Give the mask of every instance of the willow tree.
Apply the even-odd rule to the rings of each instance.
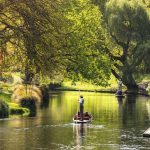
[[[100,48],[105,50],[105,51],[109,56],[112,62],[111,70],[113,74],[117,79],[121,79],[124,85],[126,85],[129,90],[132,89],[138,89],[138,88],[134,75],[139,68],[139,67],[143,62],[144,60],[148,60],[149,53],[150,27],[150,19],[148,7],[146,7],[146,4],[141,0],[142,1],[132,0],[109,0],[106,4],[103,10],[102,9],[103,13],[103,25],[105,34],[103,44],[99,45]],[[101,5],[98,1],[98,0],[97,1],[98,4]]]
[[[6,45],[6,51],[9,51],[10,44],[12,48],[13,46],[11,55],[13,55],[10,60],[14,69],[21,61],[20,70],[25,71],[25,80],[28,81],[33,77],[35,73],[42,73],[43,75],[47,75],[51,77],[58,73],[62,71],[64,66],[65,62],[60,59],[60,56],[62,52],[61,46],[62,40],[62,36],[61,29],[63,25],[63,20],[62,22],[63,15],[60,13],[58,13],[60,4],[58,1],[40,0],[19,0],[21,1],[15,0],[8,0],[6,1],[0,1],[0,31],[1,35],[0,37],[1,45],[1,49]],[[9,57],[10,58],[10,54]]]
[[[51,78],[55,77],[58,73],[64,74],[66,73],[69,77],[73,77],[77,78],[81,77],[92,81],[94,84],[107,85],[107,80],[109,79],[110,71],[110,66],[108,57],[103,55],[103,52],[97,48],[98,38],[101,37],[102,32],[101,23],[101,15],[97,6],[93,5],[89,0],[70,0],[66,1],[40,0],[9,0],[5,1],[1,1],[0,26],[0,31],[2,34],[1,41],[6,45],[7,53],[10,44],[13,48],[13,57],[9,60],[14,63],[13,68],[17,66],[22,61],[21,65],[21,69],[25,71],[25,80],[29,83],[31,78],[33,78],[35,73],[40,73],[44,75],[47,75]]]

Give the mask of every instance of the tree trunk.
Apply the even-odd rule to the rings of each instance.
[[[133,77],[133,72],[128,68],[129,69],[125,69],[123,72],[122,79],[123,84],[127,87],[127,91],[132,92],[137,92],[138,90],[138,85],[136,83],[135,79]]]
[[[138,93],[139,88],[137,84],[136,83],[135,78],[134,80],[133,75],[132,68],[131,70],[129,66],[127,67],[128,66],[124,66],[123,65],[122,70],[119,70],[122,72],[122,76],[118,74],[115,70],[111,69],[112,73],[117,79],[122,81],[123,84],[127,87],[127,91],[136,93],[137,91]]]

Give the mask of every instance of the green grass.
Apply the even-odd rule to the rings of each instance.
[[[118,85],[117,84],[117,80],[112,76],[110,80],[107,82],[111,85],[107,87],[105,87],[94,85],[89,82],[83,82],[85,81],[76,82],[73,86],[71,81],[66,79],[63,83],[61,88],[59,89],[66,90],[78,90],[93,91],[114,91],[116,90]]]
[[[72,85],[72,82],[66,79],[63,83],[61,88],[59,89],[66,90],[78,90],[93,91],[116,91],[118,87],[117,80],[116,81],[115,77],[111,76],[111,79],[107,82],[111,85],[109,86],[105,88],[105,87],[93,85],[89,83],[85,82],[76,82],[76,85]],[[145,74],[141,76],[142,80],[141,79],[141,83],[144,82],[142,83],[146,82],[150,82],[150,76],[149,74]],[[124,85],[123,87],[124,91],[126,88]]]

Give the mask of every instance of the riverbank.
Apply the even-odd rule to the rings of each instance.
[[[12,117],[12,115],[15,115],[28,116],[30,112],[29,109],[22,107],[18,104],[14,103],[11,102],[11,94],[10,93],[6,93],[2,92],[4,93],[1,92],[0,95],[0,100],[4,101],[8,106],[9,116]]]
[[[76,91],[81,92],[79,91],[88,92],[93,92],[110,93],[114,93],[117,91],[118,85],[117,80],[114,78],[110,78],[112,79],[108,82],[109,84],[110,85],[106,87],[102,87],[97,85],[93,85],[92,83],[83,81],[78,82],[74,82],[67,80],[66,80],[61,84],[56,84],[56,86],[52,84],[49,86],[49,90],[69,91]],[[6,82],[1,84],[1,88],[0,99],[7,103],[9,107],[9,111],[10,115],[14,114],[18,114],[23,116],[27,116],[30,112],[31,111],[27,108],[22,107],[18,104],[14,103],[12,103],[11,99],[13,91],[14,84],[11,84]],[[148,77],[149,78],[145,78],[138,84],[140,88],[140,90],[138,91],[127,91],[126,87],[124,85],[123,88],[123,92],[129,94],[138,94],[148,96],[150,96],[150,78]],[[36,89],[35,91],[37,91]]]
[[[73,84],[72,83],[71,81],[66,81],[61,84],[63,85],[58,86],[54,86],[52,90],[65,91],[76,91],[80,92],[78,91],[89,92],[93,92],[110,93],[116,93],[116,92],[118,88],[118,84],[116,80],[111,80],[108,87],[104,87],[93,85],[89,83],[85,82],[77,82]],[[124,85],[123,88],[123,92],[127,94],[137,94],[141,95],[150,96],[150,80],[145,80],[145,78],[142,82],[138,83],[139,89],[139,91],[135,90],[127,91],[127,89]]]
[[[80,81],[76,82],[72,82],[72,81],[66,79],[60,86],[53,87],[54,90],[70,91],[80,91],[95,92],[102,92],[115,93],[117,89],[118,85],[116,79],[112,77],[111,80],[108,81],[108,85],[107,87],[97,86],[99,85],[94,85],[90,82]],[[125,90],[125,88],[123,85],[123,89]]]
[[[52,90],[59,91],[71,91],[86,92],[91,92],[106,93],[114,93],[115,94],[117,90],[117,88],[113,88],[107,89],[109,88],[96,90],[94,90],[96,89],[92,90],[88,89],[90,90],[84,89],[73,88],[63,87],[58,87],[60,88],[56,88]],[[138,90],[140,91],[133,91],[135,90],[131,91],[128,91],[124,89],[123,88],[123,93],[128,94],[142,95],[146,96],[150,96],[150,93],[144,91]]]
[[[5,106],[9,106],[7,108],[7,112],[9,112],[9,115],[14,115],[31,116],[35,116],[36,114],[36,108],[40,105],[45,105],[49,99],[49,88],[48,90],[47,86],[43,85],[39,86],[33,85],[15,84],[17,85],[8,84],[7,89],[7,90],[4,88],[1,89],[0,98],[2,107],[0,107],[0,112],[3,112],[2,108],[5,103]],[[1,114],[0,117],[1,119]]]

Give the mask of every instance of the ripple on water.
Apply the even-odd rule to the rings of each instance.
[[[17,131],[28,130],[31,128],[16,128],[15,130]]]
[[[55,149],[62,150],[71,150],[71,148],[72,150],[71,145],[66,145],[58,143],[50,143],[56,147]]]
[[[150,148],[142,147],[140,146],[142,145],[132,145],[134,146],[130,145],[120,145],[120,150],[145,150],[150,149]]]
[[[6,121],[11,120],[11,118],[1,118],[0,121]]]
[[[141,145],[123,145],[117,144],[113,143],[115,144],[92,144],[84,146],[85,149],[90,149],[90,148],[95,149],[99,148],[97,149],[110,149],[111,150],[111,149],[115,150],[119,150],[117,149],[122,150],[150,150],[150,148],[148,147],[141,147]]]
[[[49,125],[51,124],[43,125],[36,125],[37,128],[42,128],[55,127],[72,127],[73,123],[69,123],[67,124],[57,124]]]
[[[89,123],[88,128],[96,129],[100,129],[104,128],[104,125],[96,125],[90,124]]]
[[[44,128],[53,127],[57,127],[68,128],[69,126],[69,128],[73,126],[79,126],[82,124],[68,123],[66,124],[57,124],[49,125],[51,124],[43,125],[36,125],[37,128]],[[84,127],[86,127],[94,129],[100,129],[104,128],[104,125],[99,125],[87,124],[83,124]]]

